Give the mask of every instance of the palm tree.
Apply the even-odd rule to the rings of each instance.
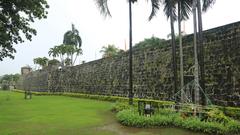
[[[73,64],[73,56],[75,52],[75,46],[71,45],[65,45],[64,44],[66,53],[68,60],[69,58],[69,64],[70,62],[69,66],[72,66]],[[70,57],[71,57],[71,58],[70,59]]]
[[[79,35],[79,31],[76,29],[75,28],[74,24],[72,24],[72,30],[67,31],[64,35],[63,44],[68,45],[73,45],[80,48],[82,44],[82,41],[80,36]]]
[[[80,48],[75,48],[75,52],[76,54],[75,58],[73,62],[73,66],[74,65],[78,56],[83,54],[82,51],[82,49]]]
[[[205,92],[205,74],[204,59],[204,55],[203,38],[203,34],[202,30],[203,32],[202,25],[202,11],[205,12],[214,4],[216,0],[203,0],[203,5],[201,5],[201,0],[197,0],[197,4],[198,18],[198,29],[199,31],[198,36],[199,40],[198,38],[199,48],[199,55],[200,71],[200,84],[203,90],[202,99],[203,102],[201,103],[204,105],[206,105],[206,102],[204,94]],[[202,6],[203,8],[200,7]]]
[[[178,0],[177,5],[178,3],[178,29],[179,43],[180,59],[180,89],[182,90],[181,93],[181,102],[185,102],[183,89],[184,85],[184,81],[183,66],[183,54],[182,39],[182,35],[181,24],[182,20],[187,20],[189,18],[189,14],[191,11],[191,0]]]
[[[171,37],[172,53],[172,63],[173,79],[173,90],[171,94],[172,95],[174,95],[177,91],[177,73],[176,56],[176,45],[175,38],[174,21],[175,21],[177,16],[176,13],[176,5],[175,7],[176,1],[174,0],[164,0],[164,10],[165,14],[167,17],[168,20],[170,18],[171,33]]]
[[[82,49],[78,47],[70,45],[65,45],[65,46],[67,57],[70,61],[70,64],[68,65],[73,66],[77,58],[81,53],[82,55]],[[75,53],[75,58],[73,61],[74,55]],[[72,58],[69,58],[70,57]]]
[[[133,90],[132,73],[132,3],[139,1],[137,0],[128,0],[129,8],[129,104],[132,105],[133,103]],[[100,13],[104,16],[111,16],[110,9],[109,11],[108,4],[108,0],[95,0],[97,5],[100,10]],[[159,8],[159,6],[160,0],[151,0],[152,6],[151,15],[150,13],[149,20],[150,20],[155,16]]]
[[[44,57],[43,58],[39,57],[38,58],[34,58],[33,62],[34,60],[34,64],[37,64],[41,66],[42,68],[42,69],[48,65],[48,58]]]
[[[50,57],[51,56],[54,58],[58,56],[58,51],[56,47],[53,47],[52,49],[51,47],[48,53]]]
[[[200,98],[199,95],[200,94],[199,87],[199,70],[198,59],[197,44],[197,17],[196,10],[197,4],[197,0],[193,0],[193,8],[192,6],[193,10],[192,8],[193,16],[194,36],[194,62],[195,60],[194,64],[195,62],[194,67],[194,75],[195,89],[194,96],[195,104],[199,104],[200,99],[198,98]]]
[[[64,35],[64,37],[63,44],[67,45],[66,47],[67,51],[67,55],[70,56],[71,56],[71,64],[69,65],[73,66],[75,62],[74,63],[75,59],[73,62],[73,56],[74,58],[73,54],[76,52],[74,51],[78,51],[80,52],[75,54],[77,54],[76,57],[80,55],[81,53],[82,55],[82,51],[79,51],[80,50],[82,43],[81,37],[79,36],[79,32],[75,27],[73,23],[72,25],[72,30],[67,31]],[[68,45],[70,47],[67,47]]]
[[[63,45],[55,46],[59,56],[61,60],[62,66],[64,66],[65,55],[66,53],[66,48],[64,44],[61,44]]]

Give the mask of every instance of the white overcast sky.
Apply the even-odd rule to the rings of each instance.
[[[83,42],[82,46],[83,54],[80,58],[77,63],[82,60],[89,61],[101,58],[101,54],[99,52],[102,46],[109,44],[114,44],[119,48],[124,49],[125,40],[128,47],[128,34],[129,30],[128,21],[128,5],[126,0],[109,0],[109,7],[112,14],[112,18],[105,18],[101,16],[95,4],[94,0],[47,0],[50,6],[48,18],[44,20],[36,21],[32,26],[37,30],[38,34],[33,38],[32,42],[26,41],[28,42],[14,46],[17,50],[14,60],[7,58],[0,62],[0,76],[5,74],[16,73],[20,73],[20,68],[23,66],[29,65],[34,67],[33,60],[34,58],[48,56],[48,52],[49,48],[62,43],[63,35],[66,31],[71,29],[71,24],[73,23],[79,31]],[[133,6],[133,43],[136,43],[150,37],[155,36],[161,38],[165,38],[170,32],[170,26],[162,12],[162,6],[157,16],[150,22],[147,20],[150,13],[151,3],[144,0],[138,0],[140,1]],[[204,30],[234,22],[240,21],[240,7],[239,9],[240,0],[217,0],[214,6],[203,15],[203,28]],[[192,18],[185,23],[187,34],[192,33]]]

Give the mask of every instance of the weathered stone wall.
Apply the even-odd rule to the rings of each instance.
[[[107,58],[98,60],[72,67],[65,68],[61,71],[56,70],[47,72],[43,71],[34,72],[23,77],[23,84],[22,88],[40,91],[77,92],[109,95],[128,96],[128,56],[126,52],[125,54],[112,58]],[[235,23],[208,30],[204,32],[205,59],[206,93],[215,104],[235,106],[240,106],[240,22]],[[167,41],[168,47],[151,47],[139,50],[134,50],[133,55],[133,74],[134,96],[139,97],[159,99],[169,99],[173,96],[171,76],[172,76],[171,69],[171,52],[170,43]],[[183,38],[184,54],[184,60],[185,82],[188,83],[192,75],[192,69],[194,63],[193,44],[192,45],[193,35],[189,35]],[[179,52],[177,52],[177,56],[179,56]]]
[[[21,77],[19,79],[18,83],[16,85],[17,88],[19,89],[35,91],[39,92],[43,92],[48,91],[49,88],[48,83],[48,78],[49,72],[48,72],[44,70],[37,70],[39,71],[29,72],[31,73],[21,75]]]

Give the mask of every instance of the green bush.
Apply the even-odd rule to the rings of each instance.
[[[144,115],[139,115],[137,111],[133,109],[126,109],[117,113],[117,118],[120,123],[126,126],[141,127],[147,127],[164,126],[162,127],[169,126],[173,126],[180,127],[194,131],[202,132],[206,133],[215,134],[230,134],[230,133],[234,134],[238,134],[240,131],[240,123],[236,121],[230,120],[226,123],[220,123],[216,121],[202,121],[200,118],[194,117],[183,118],[179,113],[174,113],[174,111],[164,109],[159,111],[159,113],[154,115],[150,117],[142,116]]]
[[[232,107],[219,107],[224,113],[226,115],[230,117],[232,117],[236,119],[239,119],[240,121],[240,108]]]
[[[224,124],[229,122],[230,120],[230,118],[229,118],[220,110],[216,108],[212,109],[211,110],[207,112],[207,121],[212,122],[224,123]]]
[[[113,112],[118,112],[123,110],[130,109],[130,104],[129,106],[128,102],[115,102],[117,103],[113,104],[112,109]]]

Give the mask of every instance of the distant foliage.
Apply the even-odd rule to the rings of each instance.
[[[136,46],[132,47],[135,49],[141,49],[149,47],[164,47],[168,44],[165,43],[167,43],[165,39],[161,39],[153,36],[153,37],[145,39],[145,40],[140,42],[134,45]]]
[[[20,74],[8,74],[4,75],[2,78],[1,76],[0,83],[1,83],[5,80],[6,81],[10,81],[8,82],[13,81],[15,82],[18,81],[19,77],[20,79]]]
[[[106,45],[108,46],[103,46],[100,52],[101,53],[103,53],[102,57],[104,58],[116,56],[124,51],[118,48],[114,45]]]
[[[57,60],[57,59],[53,59],[48,61],[48,66],[51,66],[60,65],[60,61]]]
[[[19,79],[20,78],[20,74],[7,74],[3,76],[0,78],[0,84],[2,85],[2,89],[4,90],[8,90],[10,87],[8,86],[15,86],[15,85]]]

